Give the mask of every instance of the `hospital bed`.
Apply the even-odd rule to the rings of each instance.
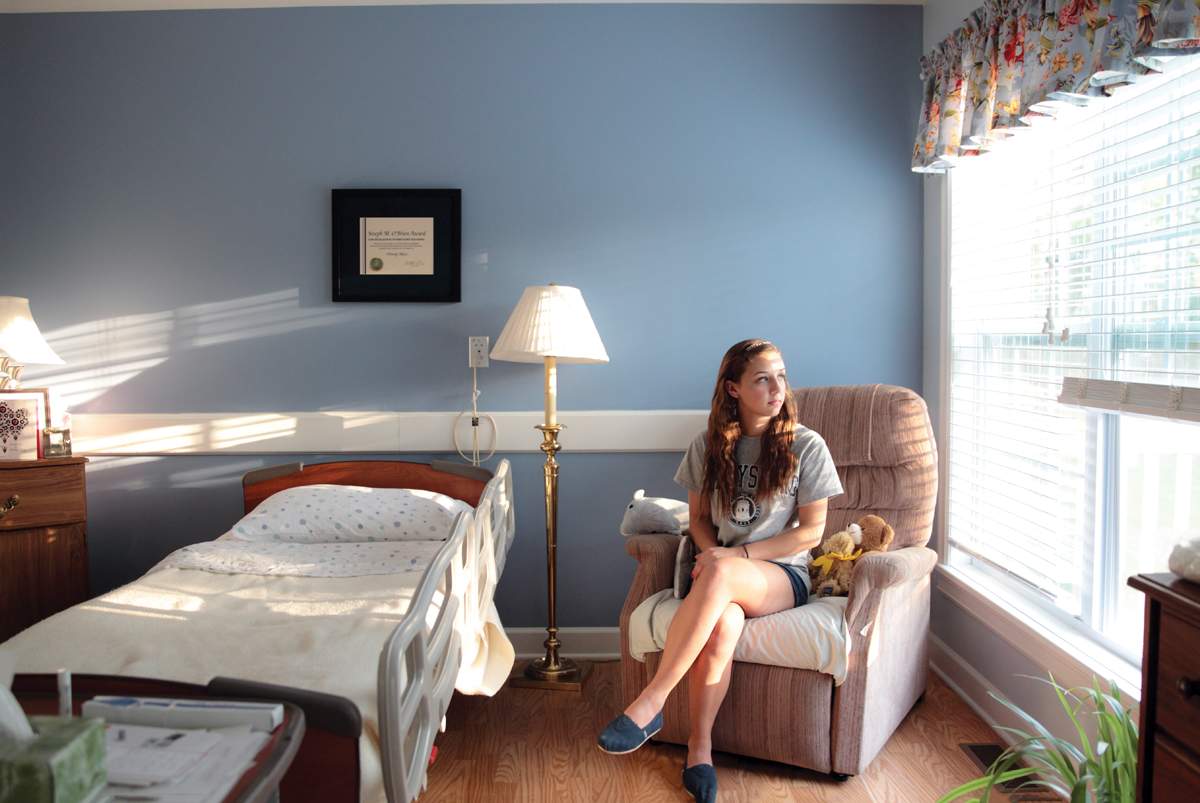
[[[180,550],[136,581],[42,621],[0,646],[15,655],[17,673],[47,673],[64,666],[77,672],[205,685],[218,675],[264,685],[264,696],[286,696],[291,689],[300,698],[349,699],[362,719],[358,729],[352,713],[330,714],[330,706],[307,708],[308,732],[282,790],[288,800],[352,801],[408,803],[424,788],[430,750],[453,693],[492,694],[505,682],[515,655],[496,614],[493,597],[515,530],[510,464],[502,460],[494,473],[445,462],[347,461],[264,469],[247,475],[242,486],[246,516],[222,538]],[[458,501],[447,532],[404,541],[352,540],[314,544],[269,542],[260,551],[237,531],[258,528],[264,501],[315,499],[331,486],[356,486],[339,490],[370,500],[372,488],[405,488]],[[339,532],[361,526],[349,510],[330,519]],[[218,555],[218,568],[201,571],[188,567],[213,556]],[[246,563],[258,573],[234,571]]]

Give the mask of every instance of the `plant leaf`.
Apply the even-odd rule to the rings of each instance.
[[[963,784],[948,792],[938,799],[937,803],[951,803],[963,795],[972,792],[985,788],[994,783],[1002,783],[1031,775],[1035,771],[1029,768],[1022,768],[999,773],[994,776],[986,775]]]
[[[983,776],[958,787],[939,799],[939,803],[951,803],[964,795],[982,791],[978,800],[987,801],[996,785],[1010,780],[1025,779],[1017,789],[1044,788],[1074,803],[1130,803],[1134,800],[1138,757],[1138,731],[1131,711],[1122,704],[1119,688],[1110,680],[1107,692],[1094,675],[1090,686],[1067,688],[1057,683],[1051,673],[1049,679],[1031,678],[1053,688],[1060,706],[1070,720],[1079,744],[1054,736],[1042,723],[1015,704],[994,693],[988,693],[1016,716],[1020,724],[1030,729],[994,726],[999,733],[1011,735],[1015,740],[996,760]],[[1084,717],[1094,717],[1096,736],[1094,745],[1084,726]]]

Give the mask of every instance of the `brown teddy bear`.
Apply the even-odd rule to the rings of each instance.
[[[894,540],[895,534],[894,529],[881,517],[874,515],[868,515],[859,519],[858,523],[862,531],[862,537],[860,545],[864,553],[875,551],[887,551]]]
[[[849,593],[855,561],[864,553],[874,551],[886,551],[894,539],[894,529],[880,517],[868,514],[845,530],[832,534],[816,548],[817,556],[810,562],[810,574],[812,581],[813,595],[818,598],[830,596],[845,596]]]

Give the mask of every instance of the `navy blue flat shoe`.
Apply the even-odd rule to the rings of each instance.
[[[717,778],[715,767],[710,764],[698,764],[684,769],[682,775],[683,785],[698,803],[716,803],[717,797]]]
[[[609,723],[598,737],[598,746],[604,752],[617,755],[630,753],[636,750],[661,730],[663,723],[662,710],[644,728],[640,728],[627,716],[622,714]]]

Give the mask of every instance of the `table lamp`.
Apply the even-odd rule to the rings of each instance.
[[[19,380],[24,364],[49,364],[60,365],[65,363],[53,350],[42,336],[32,316],[28,299],[10,296],[0,296],[0,389],[19,389]]]
[[[560,689],[580,689],[586,670],[570,659],[560,657],[556,621],[556,537],[558,464],[555,455],[561,448],[557,441],[558,432],[563,428],[557,421],[557,364],[562,363],[607,363],[609,359],[580,291],[576,288],[550,284],[525,288],[489,356],[500,361],[544,363],[544,423],[536,428],[544,434],[540,449],[547,455],[544,467],[547,542],[548,598],[548,638],[544,643],[546,655],[527,664],[521,685]]]

